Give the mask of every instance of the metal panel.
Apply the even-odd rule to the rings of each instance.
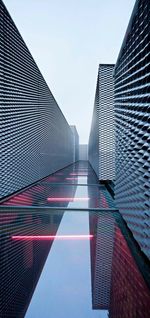
[[[75,162],[79,160],[79,137],[76,127],[77,126],[71,125],[70,126],[73,133],[74,139],[74,160]]]
[[[1,176],[1,188],[0,197],[6,196],[16,191],[73,162],[73,135],[71,130],[38,68],[35,62],[4,5],[2,1],[0,0],[0,92],[1,140],[0,158]]]
[[[99,66],[97,84],[95,98],[94,108],[91,129],[89,141],[89,160],[99,179],[100,180],[113,180],[115,177],[115,145],[114,122],[114,116],[113,83],[113,75],[114,65],[104,64],[100,64]]]
[[[149,245],[150,233],[149,223],[150,213],[150,114],[150,38],[149,34],[150,26],[150,4],[149,0],[138,0],[135,5],[128,29],[119,56],[115,69],[115,106],[116,128],[116,182],[115,189],[117,206],[124,217],[134,236],[137,240],[141,248],[149,258],[150,256],[150,249]]]

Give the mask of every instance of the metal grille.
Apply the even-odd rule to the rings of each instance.
[[[76,126],[72,125],[70,125],[70,127],[73,133],[74,139],[73,137],[74,141],[74,162],[78,161],[79,159],[79,136],[77,131]]]
[[[114,65],[104,64],[100,64],[98,74],[97,85],[95,99],[93,115],[91,130],[89,141],[89,160],[92,166],[100,180],[113,180],[115,177],[115,149],[114,126],[114,112],[113,89],[113,75]]]
[[[6,196],[30,184],[59,169],[72,163],[73,159],[73,136],[70,128],[38,68],[9,14],[2,1],[0,0],[0,105],[1,127],[1,144],[0,155],[1,177],[1,186],[0,197]]]
[[[150,256],[150,251],[148,242],[150,237],[149,221],[150,213],[150,114],[150,39],[149,35],[150,27],[150,4],[148,0],[137,0],[133,12],[126,34],[118,59],[115,70],[115,106],[116,128],[116,184],[115,189],[117,206],[124,217],[134,236],[137,240],[140,246],[149,258]]]

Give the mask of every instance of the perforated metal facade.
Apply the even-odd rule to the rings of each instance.
[[[113,75],[114,65],[104,64],[100,64],[99,66],[97,83],[94,106],[92,122],[90,135],[89,142],[89,160],[99,179],[100,180],[113,180],[115,177],[115,148],[114,125],[114,110],[113,87]]]
[[[73,133],[74,147],[74,162],[78,161],[79,159],[79,137],[76,127],[77,126],[71,125],[70,126]]]
[[[38,68],[9,14],[2,1],[0,0],[0,99],[1,133],[0,165],[1,173],[1,184],[0,197],[6,196],[16,191],[73,162],[73,135],[71,130]]]
[[[116,182],[115,189],[117,206],[124,217],[134,236],[137,240],[141,248],[149,258],[150,256],[150,247],[149,243],[150,237],[150,229],[149,225],[150,217],[150,4],[149,0],[137,0],[133,12],[123,43],[115,69],[115,107],[116,129]]]

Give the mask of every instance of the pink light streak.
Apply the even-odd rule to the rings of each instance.
[[[44,236],[36,235],[38,236],[34,235],[28,235],[26,236],[18,235],[16,236],[12,236],[11,238],[12,240],[23,241],[32,240],[39,241],[52,240],[56,239],[54,240],[81,240],[92,239],[93,237],[93,235],[48,235]]]
[[[46,201],[51,202],[70,202],[83,201],[87,201],[90,199],[87,197],[80,197],[82,198],[77,197],[73,198],[72,197],[68,198],[70,197],[62,198],[64,197],[60,198],[61,197],[57,198],[51,197],[46,199],[48,200]]]

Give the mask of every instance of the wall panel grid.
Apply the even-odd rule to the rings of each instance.
[[[97,83],[94,106],[92,122],[90,135],[89,142],[89,160],[99,179],[100,180],[113,180],[115,177],[115,144],[114,121],[114,101],[113,96],[114,92],[113,81],[113,75],[114,65],[110,64],[100,64],[99,66]]]
[[[67,165],[71,164],[73,160],[73,136],[70,128],[56,102],[37,66],[15,25],[2,1],[0,0],[0,118],[1,124],[0,133],[1,143],[0,156],[1,178],[1,188],[0,197],[4,197]]]
[[[134,236],[137,240],[141,248],[149,258],[150,256],[150,248],[149,244],[150,236],[150,229],[149,225],[150,215],[150,32],[150,4],[149,0],[138,0],[135,5],[125,38],[119,55],[114,74],[115,82],[115,109],[116,131],[116,183],[115,187],[116,199],[116,204],[126,220]]]
[[[73,136],[74,152],[74,162],[78,161],[79,159],[79,136],[75,125],[70,125],[71,131],[72,129]]]

